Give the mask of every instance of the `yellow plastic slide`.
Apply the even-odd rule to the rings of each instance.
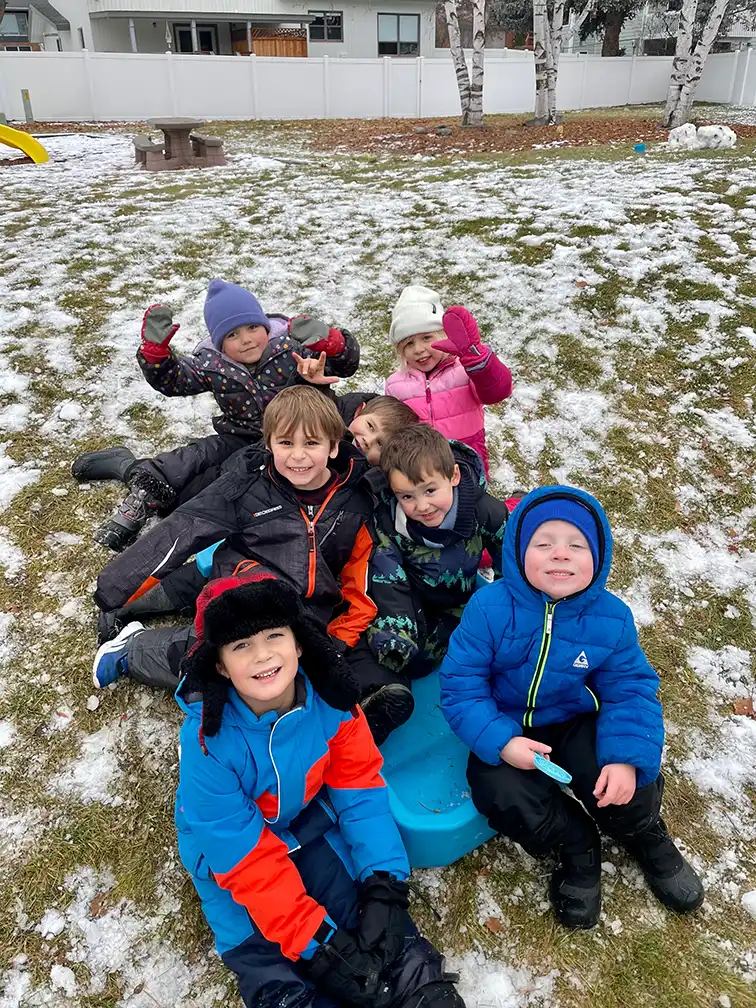
[[[24,131],[20,131],[0,123],[0,143],[19,150],[28,156],[35,163],[40,164],[49,161],[49,155],[43,146],[33,137]]]

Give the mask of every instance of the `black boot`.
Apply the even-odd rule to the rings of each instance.
[[[172,503],[175,493],[170,486],[143,472],[137,470],[130,482],[131,490],[110,518],[94,533],[94,540],[116,552],[124,550],[135,541],[147,520]]]
[[[638,862],[651,889],[662,904],[680,914],[693,912],[701,906],[705,895],[701,880],[693,868],[684,858],[668,834],[664,821],[660,817],[653,826],[641,833],[631,837],[622,838],[622,842],[627,850]]]
[[[430,982],[415,990],[411,996],[401,1004],[400,1008],[465,1008],[465,1003],[456,989],[452,980],[446,979],[439,981]],[[445,973],[445,977],[451,975]]]
[[[98,612],[97,630],[99,646],[116,636],[127,624],[136,620],[141,621],[143,617],[174,613],[185,615],[192,613],[189,609],[176,603],[169,595],[162,584],[158,583],[137,599],[116,610]]]
[[[596,830],[593,842],[587,849],[575,852],[570,848],[561,847],[559,851],[559,862],[552,876],[550,890],[551,899],[558,919],[565,927],[583,929],[593,928],[598,923],[601,907],[601,853],[600,838]]]
[[[377,746],[382,745],[392,731],[408,720],[414,709],[414,699],[410,689],[403,684],[393,683],[381,687],[371,694],[361,700],[361,705]]]
[[[127,484],[130,472],[137,459],[127,447],[116,447],[108,449],[84,453],[75,459],[71,467],[71,472],[74,478],[83,482],[93,480],[118,480]]]

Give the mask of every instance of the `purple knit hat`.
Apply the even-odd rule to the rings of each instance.
[[[219,280],[212,280],[209,285],[204,308],[204,317],[213,345],[220,351],[225,336],[233,330],[244,325],[263,325],[269,333],[271,324],[257,299],[248,291],[238,285]]]

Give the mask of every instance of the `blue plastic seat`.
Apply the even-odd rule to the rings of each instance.
[[[394,731],[381,748],[385,763],[384,772],[389,788],[390,805],[406,847],[411,867],[445,867],[468,853],[494,835],[485,818],[476,811],[471,799],[465,772],[470,751],[450,729],[441,711],[439,674],[437,669],[430,676],[412,682],[415,709],[409,721]]]

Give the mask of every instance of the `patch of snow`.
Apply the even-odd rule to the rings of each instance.
[[[716,692],[727,698],[745,697],[753,692],[752,658],[749,652],[731,645],[727,645],[717,651],[697,646],[688,650],[688,664],[700,679]]]
[[[118,736],[119,726],[107,726],[83,738],[79,757],[70,763],[68,767],[54,777],[48,785],[49,791],[72,796],[85,804],[97,802],[108,805],[120,805],[124,801],[121,796],[113,794],[112,790],[121,774],[116,754],[114,750]]]
[[[69,997],[73,997],[77,989],[75,974],[71,968],[55,964],[50,971],[50,978],[52,989],[61,989]]]
[[[53,908],[46,910],[37,929],[43,938],[47,939],[59,935],[64,929],[66,925],[66,917],[58,910]]]
[[[756,920],[756,890],[751,890],[751,891],[744,893],[741,898],[741,903],[745,910]]]
[[[553,971],[542,977],[538,977],[525,967],[508,965],[490,958],[480,952],[470,952],[460,957],[449,957],[449,968],[461,973],[459,991],[468,1008],[524,1008],[531,1005],[551,1005],[557,971]]]
[[[26,487],[38,481],[42,471],[26,463],[17,463],[6,454],[7,443],[0,443],[0,510],[6,508],[16,494]]]

